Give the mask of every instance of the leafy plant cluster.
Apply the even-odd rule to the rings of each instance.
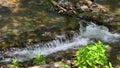
[[[79,68],[112,68],[112,64],[110,63],[108,63],[106,54],[105,53],[105,52],[107,45],[105,45],[101,42],[98,42],[98,43],[87,45],[86,44],[85,48],[81,49],[76,52],[76,56],[75,65]]]
[[[41,56],[35,56],[33,62],[34,65],[43,65],[47,63],[45,61],[43,55],[39,55]],[[16,60],[18,59],[13,59],[11,63],[10,68],[20,68],[19,65],[18,61]]]
[[[19,68],[19,65],[17,59],[13,59],[11,64],[10,67],[11,68]]]
[[[46,63],[44,59],[43,55],[39,55],[41,56],[35,56],[33,62],[33,64],[38,65],[42,65],[46,64]]]

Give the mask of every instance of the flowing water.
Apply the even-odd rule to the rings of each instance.
[[[120,45],[120,34],[116,33],[114,33],[110,32],[108,28],[104,26],[99,26],[91,22],[86,23],[87,25],[88,26],[83,26],[84,24],[82,21],[78,23],[80,23],[80,30],[79,32],[74,34],[73,36],[69,36],[65,35],[57,36],[56,39],[49,42],[36,44],[32,46],[29,46],[25,48],[12,48],[7,51],[0,51],[0,60],[1,58],[0,62],[9,62],[13,59],[15,58],[20,62],[22,62],[27,61],[31,59],[35,56],[38,56],[42,54],[42,55],[46,56],[52,53],[59,51],[70,49],[75,49],[79,47],[81,47],[85,44],[94,43],[95,40],[100,40],[106,43],[108,43],[112,44],[116,43]]]

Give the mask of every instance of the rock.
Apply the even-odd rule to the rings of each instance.
[[[88,11],[89,10],[88,6],[84,5],[80,7],[82,11]]]
[[[32,67],[27,67],[30,68],[41,68],[41,66],[34,66]]]
[[[69,68],[71,67],[67,64],[63,62],[55,62],[53,63],[47,64],[38,66],[28,67],[29,68],[65,68],[65,65],[68,65]]]
[[[92,1],[87,1],[87,5],[90,7],[93,3]]]

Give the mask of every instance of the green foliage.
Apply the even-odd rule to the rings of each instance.
[[[85,48],[82,49],[77,51],[76,54],[76,56],[75,65],[79,67],[80,68],[89,68],[87,67],[92,68],[112,68],[112,64],[107,65],[107,58],[105,54],[105,51],[107,46],[102,43],[103,42],[99,42],[94,44],[88,45],[86,45]]]
[[[33,64],[38,65],[42,65],[46,64],[46,63],[44,59],[43,55],[39,55],[41,56],[35,56],[33,62]]]
[[[63,62],[60,62],[60,67],[58,68],[69,68],[71,67],[67,64]]]
[[[13,59],[12,61],[12,65],[11,63],[10,68],[19,68],[19,65],[17,59]]]
[[[109,64],[104,66],[104,68],[113,68],[112,64],[109,62]]]

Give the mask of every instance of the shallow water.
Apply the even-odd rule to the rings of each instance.
[[[114,33],[110,32],[108,28],[104,26],[99,26],[91,22],[88,22],[87,26],[86,27],[82,27],[83,25],[82,23],[81,25],[82,20],[80,23],[80,32],[78,33],[76,33],[72,36],[63,35],[59,36],[56,36],[56,39],[49,42],[36,44],[32,46],[28,46],[27,48],[21,48],[23,49],[17,48],[11,48],[10,50],[6,51],[0,52],[0,58],[1,58],[0,62],[9,62],[13,59],[15,58],[20,62],[22,62],[27,61],[31,59],[35,56],[38,56],[42,54],[42,55],[46,56],[55,52],[62,51],[69,49],[75,49],[81,47],[82,47],[86,44],[92,43],[97,40],[100,40],[106,43],[113,44],[118,43],[116,44],[120,45],[120,34],[116,33]]]

